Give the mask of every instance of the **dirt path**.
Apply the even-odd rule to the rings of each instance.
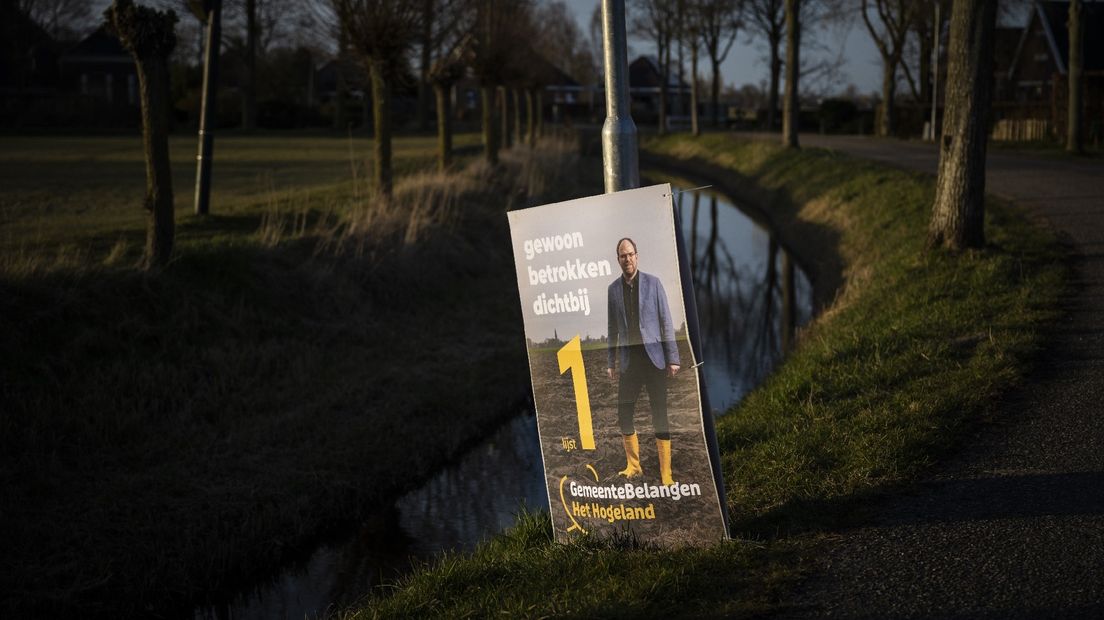
[[[819,570],[783,607],[783,617],[892,618],[1104,618],[1104,160],[1073,161],[1059,156],[996,151],[989,156],[986,190],[1027,206],[1061,232],[1074,253],[1075,289],[1062,300],[1066,316],[1048,332],[1045,354],[1023,387],[1001,400],[997,422],[981,428],[962,451],[907,490],[875,502],[861,526],[838,533]],[[932,145],[866,138],[801,135],[802,145],[829,148],[907,168],[935,173],[937,152]]]

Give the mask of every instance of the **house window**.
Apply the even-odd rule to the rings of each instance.
[[[114,100],[113,75],[109,73],[105,77],[105,86],[104,90],[107,102],[112,104]]]
[[[80,77],[80,92],[83,96],[88,94],[88,76],[86,73],[82,73]]]
[[[1040,62],[1044,62],[1048,60],[1048,54],[1045,52],[1041,52],[1034,55],[1034,60]]]

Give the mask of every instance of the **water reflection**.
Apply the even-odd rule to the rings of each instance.
[[[413,561],[427,559],[444,550],[470,550],[483,540],[511,526],[520,507],[548,510],[535,416],[528,411],[513,418],[456,464],[443,470],[423,486],[370,517],[350,540],[319,547],[304,564],[291,568],[273,580],[221,604],[197,608],[194,613],[195,620],[252,620],[321,618],[355,602],[375,586],[408,571]]]
[[[308,560],[267,583],[220,605],[200,607],[193,615],[198,620],[293,619],[322,617],[356,602],[375,586],[408,570],[412,561],[428,558],[444,550],[471,550],[481,541],[510,526],[520,506],[548,510],[535,417],[530,412],[518,416],[469,453],[455,466],[445,469],[423,486],[372,516],[350,540],[318,548]],[[707,190],[678,193],[676,202],[690,256],[704,350],[703,374],[713,408],[725,411],[765,377],[792,343],[795,328],[809,320],[812,310],[812,286],[787,248],[766,228],[756,223],[720,194]]]
[[[705,189],[676,194],[676,203],[691,262],[703,349],[703,373],[711,404],[718,411],[725,411],[765,378],[781,357],[793,344],[796,328],[809,320],[813,306],[813,289],[808,277],[796,264],[795,258],[772,231],[758,224],[719,193]]]

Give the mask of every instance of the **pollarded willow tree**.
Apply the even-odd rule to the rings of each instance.
[[[116,35],[135,60],[139,80],[146,176],[145,208],[148,212],[146,241],[143,265],[147,268],[159,268],[167,264],[172,255],[175,230],[172,181],[168,143],[169,94],[169,58],[176,44],[175,29],[177,18],[173,11],[160,11],[134,4],[132,0],[117,0],[105,11],[106,27]]]
[[[533,32],[531,5],[523,0],[471,0],[473,6],[469,9],[475,18],[472,29],[472,68],[480,85],[482,113],[482,127],[485,159],[488,163],[497,164],[500,145],[499,121],[496,115],[496,94],[499,87],[507,83],[516,71],[520,51],[525,45],[525,33]]]
[[[404,71],[407,61],[407,53],[420,34],[422,13],[418,3],[401,0],[332,0],[339,24],[347,30],[349,44],[369,74],[371,89],[374,138],[374,186],[383,196],[390,196],[393,188],[391,90],[393,84]]]
[[[984,206],[986,153],[988,132],[988,117],[992,86],[993,43],[997,0],[954,0],[951,13],[946,101],[935,199],[929,227],[927,243],[929,248],[942,247],[953,250],[982,247],[984,243]]]

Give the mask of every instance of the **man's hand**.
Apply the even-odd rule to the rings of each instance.
[[[617,379],[617,373],[616,369],[612,368],[607,368],[607,375],[611,381]]]
[[[678,373],[680,369],[680,365],[676,364],[670,364],[667,368],[667,376],[672,378]]]

